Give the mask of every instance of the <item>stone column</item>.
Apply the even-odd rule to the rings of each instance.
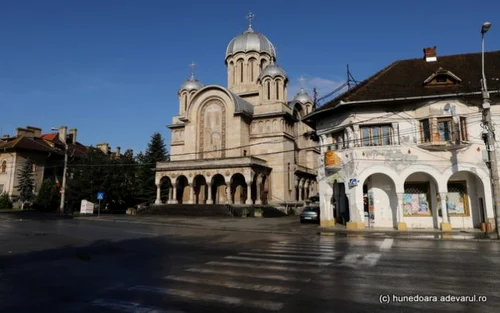
[[[262,187],[261,185],[262,183],[262,176],[259,175],[256,182],[256,199],[255,204],[259,205],[262,204],[262,198],[261,194],[262,190],[261,191]]]
[[[440,201],[440,205],[442,217],[441,230],[444,231],[451,231],[452,228],[449,219],[447,210],[447,206],[446,202],[447,194],[446,192],[441,192],[439,193]]]
[[[304,185],[304,195],[305,199],[303,200],[307,200],[309,196],[310,181],[306,181]]]
[[[394,145],[399,145],[399,124],[397,123],[392,123],[393,138],[392,139]]]
[[[404,231],[402,230],[407,230],[407,227],[403,217],[403,201],[404,193],[397,193],[397,203],[396,214],[397,226],[397,230]]]
[[[229,204],[233,204],[232,202],[232,198],[231,196],[232,192],[231,190],[231,186],[227,186],[226,189],[226,193],[227,199],[226,203]]]
[[[300,180],[298,187],[299,197],[299,202],[302,202],[303,200],[303,194],[304,180]]]
[[[160,184],[156,184],[157,189],[157,193],[156,197],[155,204],[159,204],[163,203],[161,201],[161,182]]]
[[[176,195],[177,197],[177,186],[176,184],[172,184],[171,189],[170,187],[170,192],[171,196],[169,198],[168,203],[172,204],[176,204],[177,202]]]
[[[206,185],[208,190],[208,194],[206,204],[212,204],[214,203],[212,197],[212,187],[210,183],[206,183],[208,184]]]
[[[195,202],[195,196],[194,183],[190,183],[189,185],[190,189],[190,194],[189,199],[187,203],[190,204],[194,204]]]
[[[247,187],[247,195],[246,199],[245,204],[253,204],[251,196],[251,187],[252,181],[246,181]]]

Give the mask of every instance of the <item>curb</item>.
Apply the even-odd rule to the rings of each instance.
[[[464,238],[427,238],[411,237],[415,235],[401,235],[393,236],[389,234],[379,235],[374,236],[369,234],[357,232],[355,233],[349,233],[345,232],[338,234],[331,232],[318,232],[318,235],[323,236],[335,236],[356,237],[360,237],[383,238],[392,238],[400,240],[410,240],[433,241],[451,241],[474,242],[489,242],[487,243],[495,242],[500,243],[500,240],[488,238],[483,239],[477,238],[472,238],[468,239]]]
[[[276,231],[268,230],[246,229],[227,227],[214,227],[202,226],[183,224],[178,223],[176,224],[165,223],[151,222],[135,221],[115,220],[108,220],[93,218],[79,218],[85,220],[89,220],[103,222],[114,222],[123,223],[142,224],[164,226],[174,227],[181,228],[179,227],[186,228],[201,229],[223,231],[229,231],[233,232],[235,231],[244,232],[263,233],[272,234],[295,235],[301,236],[303,235],[307,235],[307,233],[296,232]],[[316,234],[311,232],[311,235]]]

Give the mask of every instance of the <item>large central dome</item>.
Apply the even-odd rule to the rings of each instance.
[[[235,37],[228,45],[226,51],[225,59],[239,52],[244,52],[255,51],[260,53],[262,52],[266,52],[276,59],[276,51],[274,46],[268,39],[268,38],[261,34],[253,31],[253,30],[250,26],[249,29],[243,33]]]

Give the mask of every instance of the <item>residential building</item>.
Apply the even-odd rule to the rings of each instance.
[[[276,49],[267,37],[257,32],[249,25],[248,29],[231,40],[226,48],[224,60],[227,68],[227,87],[215,85],[204,86],[193,75],[179,88],[179,113],[168,127],[172,133],[170,146],[171,158],[169,162],[158,163],[156,168],[157,204],[161,203],[161,183],[169,185],[167,203],[246,204],[271,204],[301,202],[316,193],[316,165],[319,153],[316,146],[315,138],[307,135],[311,129],[300,119],[313,110],[313,99],[302,89],[292,101],[288,101],[289,77],[277,63]]]
[[[351,89],[306,116],[303,121],[315,129],[320,139],[321,155],[318,175],[322,225],[331,225],[336,222],[345,222],[348,228],[383,227],[403,229],[412,228],[439,228],[443,229],[479,227],[482,222],[494,223],[492,190],[485,143],[482,135],[486,131],[482,128],[481,53],[442,56],[438,56],[434,47],[424,49],[424,58],[396,61]],[[484,53],[487,82],[492,102],[491,107],[494,125],[500,125],[500,51]]]

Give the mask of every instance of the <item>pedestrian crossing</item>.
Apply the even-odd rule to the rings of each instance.
[[[334,247],[334,242],[319,243],[312,240],[308,242],[281,241],[269,243],[264,246],[242,251],[200,264],[185,267],[180,271],[168,274],[152,285],[140,284],[119,288],[104,293],[103,297],[92,302],[92,312],[175,313],[203,311],[197,305],[219,312],[277,312],[284,309],[286,303],[304,289],[311,288],[309,284],[314,280],[319,280],[323,272],[332,267],[356,268],[360,266],[375,267],[380,259],[380,253],[374,252],[362,255],[337,251]]]

